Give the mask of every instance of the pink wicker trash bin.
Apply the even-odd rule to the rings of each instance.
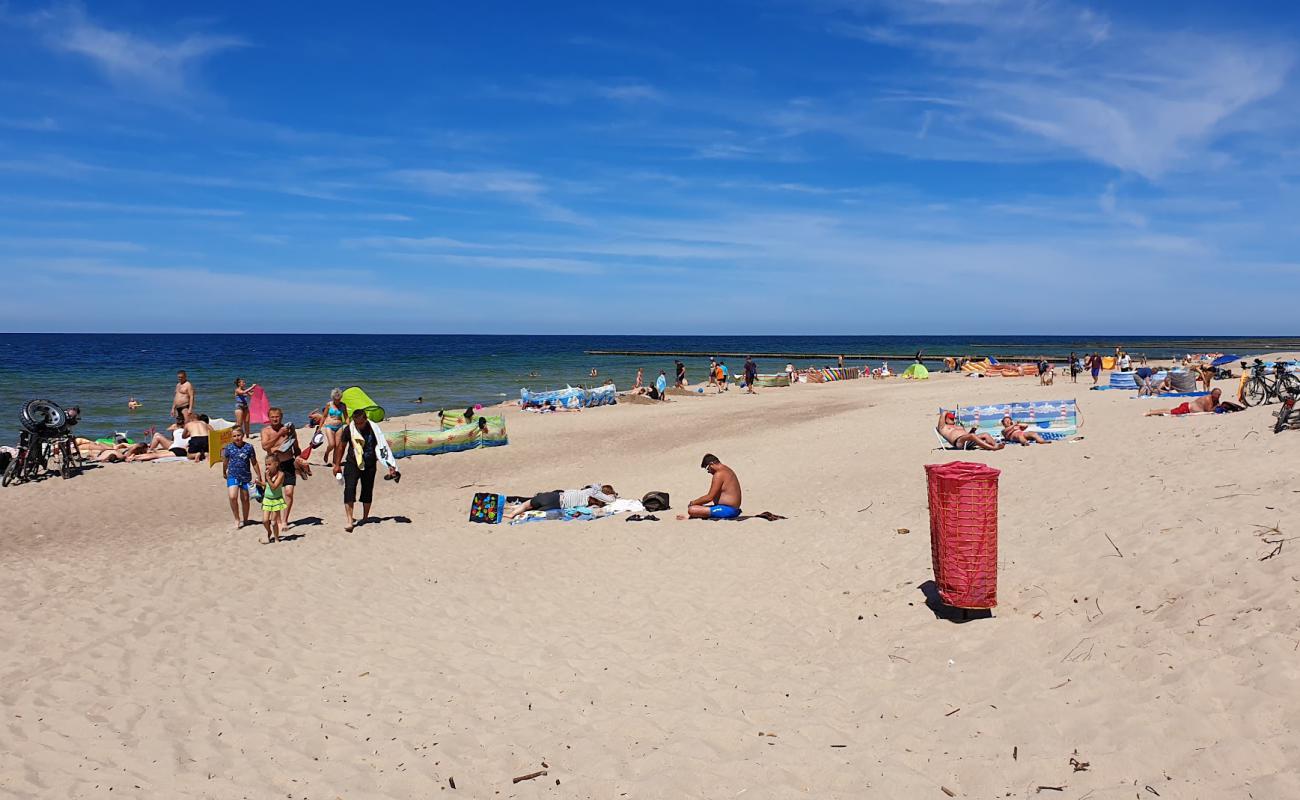
[[[959,461],[925,466],[928,486],[933,569],[940,599],[948,606],[964,609],[989,609],[996,606],[997,568],[998,469],[982,464]]]

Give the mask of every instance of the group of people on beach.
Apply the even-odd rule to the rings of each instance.
[[[636,372],[635,379],[630,392],[635,395],[643,395],[655,400],[667,400],[669,381],[665,370],[661,370],[653,384],[647,385],[644,380],[644,368],[639,367]],[[710,358],[705,388],[712,387],[719,393],[728,391],[731,374],[723,359]],[[743,366],[743,378],[740,383],[748,394],[755,394],[754,388],[757,383],[758,370],[752,356],[747,356]],[[686,366],[681,360],[674,360],[675,376],[674,388],[685,390],[689,388]]]
[[[282,532],[291,527],[296,485],[313,475],[309,458],[314,449],[324,447],[322,462],[342,485],[346,532],[371,519],[375,480],[379,472],[381,448],[387,448],[363,409],[348,411],[339,388],[334,389],[324,407],[308,415],[315,431],[307,447],[302,447],[296,427],[285,421],[283,408],[270,407],[257,439],[263,453],[260,459],[251,439],[251,400],[257,385],[236,377],[233,392],[235,423],[220,453],[229,505],[237,530],[250,524],[250,505],[256,499],[263,511],[264,543],[280,541]],[[173,421],[166,433],[148,431],[148,441],[103,443],[81,438],[76,441],[82,458],[99,463],[143,461],[184,458],[199,464],[208,460],[212,429],[210,417],[196,412],[196,391],[185,370],[178,371],[170,411]],[[400,473],[392,465],[386,467],[386,479],[400,480]],[[363,509],[360,520],[356,519],[355,506],[359,501]]]
[[[742,489],[735,471],[710,452],[703,456],[700,467],[711,475],[709,490],[688,504],[687,513],[677,515],[677,520],[698,519],[735,519],[741,516]],[[578,489],[557,489],[538,493],[506,512],[504,518],[511,521],[529,512],[544,512],[586,508],[604,508],[618,501],[620,497],[611,484],[593,484]]]

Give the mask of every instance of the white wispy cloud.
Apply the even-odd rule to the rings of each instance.
[[[48,116],[25,118],[6,117],[0,118],[0,127],[16,130],[35,132],[52,132],[61,130],[62,128],[58,121]]]
[[[131,297],[154,297],[164,287],[179,287],[211,297],[222,297],[251,278],[255,278],[260,289],[272,295],[294,296],[300,305],[333,308],[354,308],[356,303],[379,307],[397,307],[404,299],[400,289],[385,287],[371,271],[360,269],[333,269],[330,274],[341,279],[350,278],[355,285],[346,293],[340,293],[333,282],[321,280],[322,272],[312,268],[289,266],[270,271],[259,270],[254,274],[189,265],[144,265],[94,258],[30,258],[13,260],[15,265],[27,268],[18,278],[20,284],[28,279],[42,280],[51,275],[72,275],[98,279],[98,284],[88,284],[96,293],[124,302]],[[195,319],[189,310],[177,306],[177,317],[188,324],[196,322],[210,324],[210,320]]]
[[[913,53],[921,64],[915,79],[934,88],[943,105],[917,100],[914,114],[904,118],[914,131],[919,123],[927,138],[947,127],[976,123],[994,137],[1017,132],[1055,148],[1152,179],[1199,162],[1229,120],[1254,103],[1273,97],[1283,87],[1295,61],[1295,49],[1284,41],[1219,33],[1198,34],[1118,23],[1085,7],[1055,0],[996,0],[960,2],[949,0],[885,0],[845,4],[855,16],[869,17],[869,23],[833,19],[830,32]]]
[[[438,169],[403,169],[390,173],[393,178],[424,193],[438,196],[483,195],[496,197],[532,208],[542,217],[551,221],[582,224],[587,220],[580,215],[548,198],[548,188],[539,175],[529,172],[510,170],[482,170],[454,171]]]
[[[51,250],[77,252],[82,251],[124,253],[131,252],[142,252],[147,249],[142,245],[135,242],[116,240],[109,240],[67,237],[0,236],[0,247],[22,250]]]
[[[157,96],[180,96],[192,90],[196,70],[207,59],[221,52],[248,45],[246,41],[236,36],[208,34],[190,34],[174,39],[152,38],[143,34],[109,27],[92,20],[80,5],[72,4],[30,17],[42,32],[44,42],[52,49],[84,57],[112,83],[120,89]]]
[[[437,267],[469,266],[477,268],[534,271],[571,275],[596,275],[605,271],[604,266],[598,262],[577,259],[546,257],[471,255],[444,254],[428,255],[405,253],[395,253],[388,256],[412,264],[421,264]]]
[[[244,215],[243,210],[231,209],[201,208],[186,206],[174,206],[100,201],[70,200],[15,196],[0,196],[0,203],[31,207],[102,212],[109,215],[145,216],[239,217]]]
[[[504,98],[548,105],[570,105],[586,100],[605,100],[620,103],[665,103],[670,99],[665,93],[650,83],[637,79],[613,79],[604,81],[581,78],[531,78],[508,86],[492,85],[486,90],[492,94]]]

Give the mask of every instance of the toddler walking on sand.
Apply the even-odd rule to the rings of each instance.
[[[284,496],[284,484],[285,476],[280,464],[273,458],[269,458],[267,462],[265,473],[266,477],[266,486],[263,494],[262,505],[264,513],[264,525],[266,532],[266,537],[261,543],[265,544],[274,541],[279,542],[282,520],[282,514],[287,505]]]

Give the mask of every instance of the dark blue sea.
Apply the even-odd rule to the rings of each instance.
[[[1091,337],[795,337],[381,335],[31,334],[0,334],[0,443],[16,440],[21,403],[36,397],[82,408],[83,421],[77,431],[92,438],[123,430],[133,437],[149,426],[166,427],[176,370],[185,368],[196,388],[198,411],[233,420],[233,381],[238,376],[263,386],[273,404],[285,407],[290,420],[302,423],[309,409],[322,407],[333,387],[361,386],[392,415],[518,398],[520,387],[543,390],[614,379],[619,387],[630,386],[638,366],[651,382],[661,368],[673,375],[673,357],[592,356],[587,350],[616,350],[733,353],[897,354],[909,358],[919,348],[932,355],[955,354],[988,355],[1112,351],[1117,344],[1157,359],[1190,352],[1265,352],[1295,346],[1295,340],[1118,336]],[[760,372],[777,371],[790,359],[798,366],[831,365],[829,358],[760,359]],[[692,381],[703,377],[707,358],[684,358]],[[143,402],[141,411],[127,411],[130,397]],[[739,358],[728,361],[734,372],[740,366]],[[588,376],[593,367],[600,373],[596,381]]]

